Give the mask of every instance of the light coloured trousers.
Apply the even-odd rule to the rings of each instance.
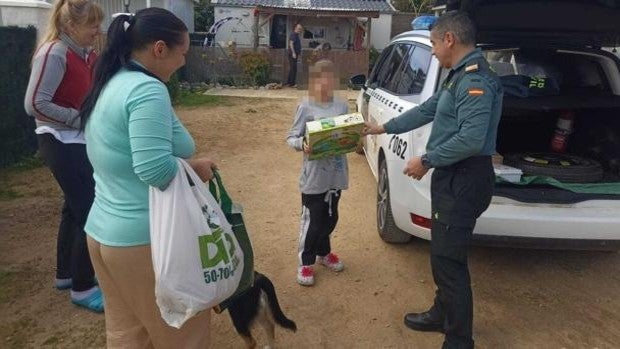
[[[210,310],[205,310],[186,322],[179,330],[167,325],[161,317],[160,312],[155,300],[155,281],[151,256],[151,245],[128,247],[114,247],[103,245],[88,236],[88,247],[98,281],[103,293],[105,301],[105,316],[107,347],[112,349],[121,348],[133,349],[152,348],[208,348],[210,336]]]

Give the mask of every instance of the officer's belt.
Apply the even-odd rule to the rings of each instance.
[[[481,167],[492,166],[492,160],[490,155],[481,155],[479,156],[473,156],[465,159],[453,164],[446,166],[441,167],[437,167],[436,170],[449,171],[455,171],[459,169],[472,168],[477,168]]]

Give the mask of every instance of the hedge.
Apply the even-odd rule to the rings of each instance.
[[[36,28],[31,26],[27,28],[9,27],[0,27],[0,50],[3,54],[0,64],[0,167],[4,167],[18,161],[24,157],[34,154],[37,148],[37,141],[34,133],[35,125],[33,118],[27,115],[24,109],[24,97],[30,74],[30,63],[36,43]]]

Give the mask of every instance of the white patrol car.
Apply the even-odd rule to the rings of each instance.
[[[511,166],[523,168],[524,175],[545,175],[528,184],[497,183],[491,205],[478,221],[474,233],[475,240],[489,244],[517,246],[589,249],[618,249],[620,241],[620,59],[600,47],[615,47],[620,41],[620,1],[518,1],[462,0],[462,9],[468,10],[478,29],[478,40],[491,66],[501,78],[505,88],[504,107],[498,133],[497,150]],[[371,169],[377,179],[377,223],[379,234],[385,242],[407,243],[413,236],[430,239],[431,212],[430,171],[421,181],[413,180],[402,173],[410,157],[424,155],[431,129],[430,124],[404,134],[366,136],[363,149]],[[369,77],[357,76],[350,81],[362,86],[356,105],[365,118],[382,124],[423,102],[436,92],[447,73],[431,54],[430,31],[418,30],[397,35],[383,51]],[[550,146],[560,115],[572,114],[571,132],[567,137],[567,153],[558,155],[551,153]]]

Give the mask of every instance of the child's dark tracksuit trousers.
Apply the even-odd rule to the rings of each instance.
[[[325,256],[331,252],[330,239],[330,235],[334,230],[338,220],[338,205],[341,193],[341,190],[331,190],[320,194],[302,194],[302,205],[301,224],[299,242],[299,264],[305,266],[315,264],[317,256]]]

